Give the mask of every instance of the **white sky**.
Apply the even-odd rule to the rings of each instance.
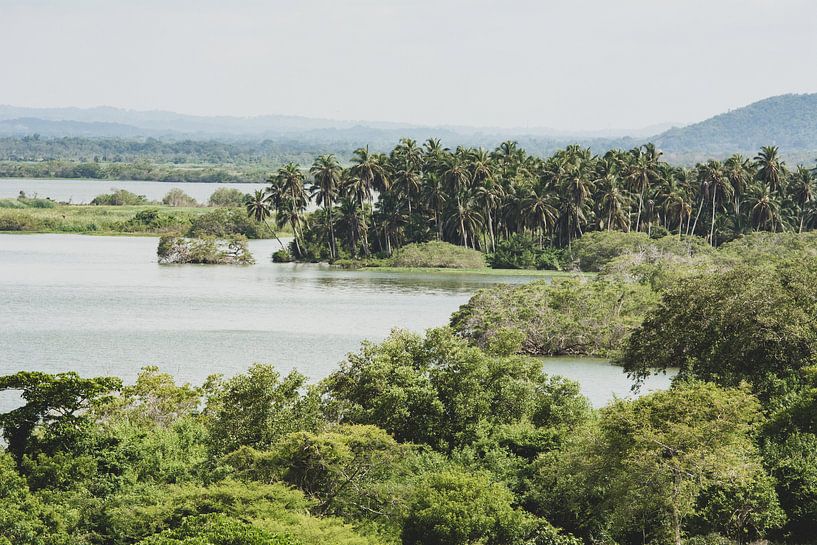
[[[640,127],[666,121],[691,122],[774,94],[817,91],[817,1],[797,0],[281,0],[0,0],[0,103],[22,106],[114,106],[138,109],[163,109],[202,115],[290,114],[341,119],[387,120],[436,125],[542,126],[573,130]]]

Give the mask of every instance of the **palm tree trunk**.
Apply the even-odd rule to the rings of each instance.
[[[701,200],[699,208],[696,214],[695,220],[692,226],[691,233],[693,236],[695,233],[696,229],[699,218],[702,211],[704,202],[703,198],[701,198]]]
[[[328,224],[330,236],[330,256],[333,260],[337,257],[336,252],[336,241],[334,229],[334,223],[331,218],[332,206],[331,199],[326,201],[326,220]]]
[[[717,186],[713,187],[712,210],[711,218],[710,237],[710,243],[713,247],[715,246],[714,239],[715,215],[715,207],[717,191]]]
[[[269,225],[269,222],[265,219],[264,218],[264,222],[270,230],[272,232],[273,236],[276,240],[281,246],[282,249],[285,249],[285,247],[280,239],[277,234],[277,231]]]
[[[490,206],[486,206],[486,211],[488,222],[489,232],[491,244],[492,251],[496,250],[495,238],[494,233],[492,216],[490,210]]]
[[[636,231],[636,232],[640,232],[640,221],[642,212],[643,202],[643,191],[639,196],[639,204],[637,216]]]

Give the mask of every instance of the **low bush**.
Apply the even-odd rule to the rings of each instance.
[[[236,188],[222,187],[217,189],[216,189],[210,197],[208,202],[209,206],[220,207],[239,207],[243,205],[247,196],[247,195]]]
[[[172,236],[164,236],[160,239],[157,251],[159,262],[165,264],[250,264],[254,263],[254,259],[247,246],[247,239],[241,236],[225,239],[217,239],[213,237],[197,238],[188,238]]]
[[[419,268],[444,268],[467,269],[477,269],[486,267],[485,256],[481,252],[444,242],[434,241],[430,242],[410,244],[399,249],[388,261],[388,265],[396,267]]]
[[[587,272],[598,272],[616,258],[623,255],[645,253],[655,260],[664,256],[687,257],[692,257],[713,252],[712,248],[700,237],[684,237],[668,236],[657,239],[650,238],[646,233],[607,231],[587,233],[573,243],[571,252],[574,264],[578,269]]]
[[[116,206],[133,205],[146,204],[148,201],[144,195],[138,195],[123,189],[118,189],[109,194],[103,194],[99,195],[92,200],[90,204],[97,205],[109,205]]]
[[[602,279],[590,281],[583,278],[554,279],[553,284],[543,280],[523,285],[500,285],[479,291],[452,316],[451,325],[457,333],[479,346],[495,352],[500,345],[504,352],[512,351],[536,355],[550,355],[571,354],[607,357],[622,349],[633,330],[639,326],[647,312],[657,304],[658,297],[648,286],[636,283]]]
[[[10,210],[0,214],[0,231],[35,231],[41,228],[41,224],[38,220],[27,213],[15,210]]]
[[[186,235],[192,238],[210,236],[218,238],[225,238],[237,235],[242,235],[247,238],[252,239],[262,238],[268,234],[269,229],[262,223],[257,222],[249,217],[242,209],[216,209],[192,219],[190,227]]]
[[[817,256],[817,232],[796,233],[790,232],[785,233],[755,232],[746,234],[721,246],[718,253],[721,260],[728,262],[744,262],[755,265],[763,264],[771,261],[775,258],[793,257],[798,255],[812,257]]]
[[[49,198],[27,197],[22,191],[19,197],[15,198],[0,199],[0,208],[11,208],[15,209],[36,208],[54,208],[57,204],[56,202]]]
[[[194,198],[187,194],[179,188],[173,188],[162,198],[162,203],[168,206],[177,207],[194,207],[199,205]]]
[[[293,259],[289,251],[283,248],[276,251],[272,254],[272,261],[275,263],[287,263],[292,262]]]
[[[529,269],[562,270],[563,251],[552,247],[542,248],[529,236],[522,234],[513,234],[510,238],[500,241],[497,245],[495,252],[489,255],[488,260],[492,268],[503,269]]]

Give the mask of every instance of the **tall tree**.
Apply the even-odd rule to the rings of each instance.
[[[332,210],[340,189],[343,173],[343,168],[333,154],[317,156],[309,172],[313,175],[312,196],[315,200],[317,205],[323,206],[329,233],[329,240],[330,254],[333,259],[337,257],[337,249]]]

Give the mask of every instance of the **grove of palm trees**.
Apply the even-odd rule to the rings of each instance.
[[[387,154],[369,152],[368,148],[357,149],[346,167],[333,155],[320,155],[306,172],[291,162],[269,177],[269,187],[248,203],[248,213],[260,220],[273,215],[279,227],[288,226],[295,236],[290,249],[296,258],[314,260],[389,254],[407,243],[440,240],[490,253],[510,237],[525,237],[540,247],[566,247],[587,231],[644,232],[654,237],[667,235],[704,237],[713,247],[751,231],[801,231],[817,228],[817,206],[815,202],[815,172],[799,164],[791,170],[779,156],[778,147],[763,147],[753,159],[736,154],[724,160],[709,160],[688,168],[668,164],[652,143],[628,151],[612,150],[600,156],[574,144],[546,158],[533,157],[511,140],[490,151],[480,148],[445,148],[438,139],[430,139],[422,145],[405,137]],[[320,210],[307,212],[312,201]]]

